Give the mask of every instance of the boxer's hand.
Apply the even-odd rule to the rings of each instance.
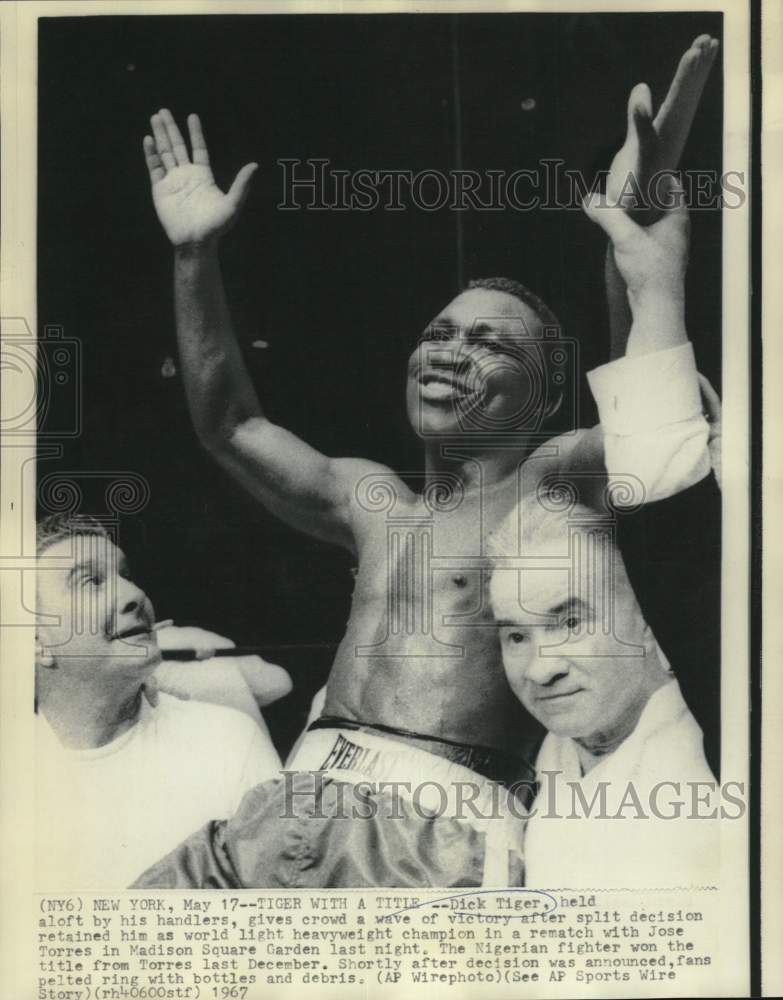
[[[249,655],[241,657],[237,657],[234,661],[237,665],[258,705],[263,708],[286,696],[291,691],[293,686],[290,676],[284,668],[276,664],[271,663],[256,655]]]
[[[235,645],[231,640],[210,631],[197,627],[168,625],[157,632],[158,645],[161,650],[172,649],[194,649],[198,662],[213,657],[216,649],[231,648]],[[183,700],[190,700],[191,694],[188,683],[188,673],[193,664],[165,662],[158,669],[158,676],[154,679],[158,690]]]
[[[634,222],[618,203],[605,195],[596,193],[584,201],[583,206],[588,217],[602,227],[612,241],[615,261],[627,287],[629,302],[633,310],[642,300],[653,298],[680,305],[684,304],[684,277],[687,266],[689,239],[689,221],[682,188],[671,174],[665,202],[668,206],[659,221],[645,228]]]
[[[614,158],[607,179],[606,191],[610,199],[619,203],[638,221],[650,224],[662,215],[657,205],[657,177],[677,167],[719,47],[719,41],[703,33],[696,38],[682,57],[665,99],[653,120],[652,94],[647,84],[638,84],[631,92],[628,103],[628,124],[625,142]]]
[[[156,708],[159,703],[159,697],[161,690],[181,700],[190,700],[190,695],[183,689],[176,689],[171,686],[165,686],[161,688],[156,677],[152,676],[146,680],[142,687],[143,696],[152,708]]]
[[[170,112],[163,109],[151,118],[153,135],[145,136],[143,146],[152,186],[153,200],[158,217],[167,235],[175,247],[195,246],[212,242],[233,225],[249,192],[251,178],[258,165],[252,162],[242,167],[226,194],[216,186],[209,162],[209,157],[198,115],[188,116],[188,126],[192,150],[192,163],[184,140]]]

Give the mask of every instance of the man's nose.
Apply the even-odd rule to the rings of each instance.
[[[455,329],[453,333],[446,339],[440,341],[435,345],[429,345],[426,359],[428,364],[435,368],[441,367],[456,370],[464,368],[469,364],[470,346],[462,332]]]
[[[558,655],[554,654],[551,647],[547,648],[542,639],[535,651],[534,655],[530,657],[525,666],[524,675],[525,680],[540,686],[549,686],[568,674],[569,668],[568,661]]]
[[[119,583],[118,602],[118,607],[121,614],[128,614],[136,611],[148,601],[145,592],[132,581],[121,578]]]
[[[458,335],[453,335],[445,339],[438,341],[436,345],[428,345],[427,354],[427,359],[430,364],[437,366],[452,366],[461,350],[461,343]]]

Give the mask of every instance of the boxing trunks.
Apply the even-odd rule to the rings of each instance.
[[[146,872],[133,887],[272,888],[434,887],[438,888],[521,885],[523,871],[521,846],[525,812],[534,790],[527,778],[511,781],[513,766],[524,775],[524,764],[504,759],[494,751],[408,734],[396,738],[348,720],[320,719],[311,727],[282,777],[265,782],[246,794],[235,817],[227,821],[210,823]],[[506,784],[450,758],[468,759],[485,770],[507,770]]]

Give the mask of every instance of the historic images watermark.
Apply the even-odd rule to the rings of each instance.
[[[36,533],[28,530],[30,518],[56,515],[77,520],[85,514],[104,531],[108,539],[118,546],[122,519],[145,510],[151,495],[151,486],[145,477],[132,470],[46,469],[46,462],[63,459],[63,442],[82,436],[84,428],[84,386],[83,381],[84,345],[81,339],[67,334],[61,325],[47,325],[36,338],[30,323],[23,317],[3,317],[0,366],[13,380],[14,392],[4,394],[0,428],[4,460],[16,459],[20,464],[17,531],[6,536],[6,549],[1,553],[0,564],[7,591],[2,627],[25,627],[52,626],[62,630],[56,644],[64,648],[73,635],[97,634],[115,598],[113,581],[99,597],[90,589],[73,589],[70,611],[55,622],[34,610],[27,583],[37,574],[68,569],[74,561],[88,559],[96,541],[96,535],[73,533],[68,551],[55,556],[46,549],[39,554],[25,546]],[[119,655],[144,655],[144,649],[127,644]],[[111,581],[115,577],[114,552],[109,548],[106,553]]]
[[[377,767],[362,755],[363,749],[344,739],[333,761],[325,761],[325,770],[281,771],[284,792],[281,818],[292,819],[303,814],[316,818],[406,820],[412,813],[422,819],[444,818],[464,820],[529,819],[535,816],[545,820],[740,820],[747,811],[744,782],[663,780],[643,787],[634,782],[598,781],[588,796],[581,782],[562,779],[562,771],[544,770],[537,781],[522,779],[507,785],[458,779],[445,784],[437,780],[409,781],[382,777],[383,761]],[[535,803],[537,791],[544,790],[546,808],[539,812]]]
[[[582,171],[564,168],[565,160],[543,158],[536,167],[511,171],[498,169],[401,169],[369,168],[347,169],[334,165],[329,158],[313,157],[305,159],[291,157],[276,159],[280,172],[280,199],[276,207],[282,211],[352,211],[356,212],[417,210],[427,212],[446,210],[488,212],[550,210],[581,210],[586,196],[604,191],[608,170],[600,171],[587,177]],[[675,173],[682,188],[681,198],[691,212],[741,208],[747,200],[746,172],[735,170],[719,171],[703,169]],[[671,179],[675,171],[658,171],[642,184],[630,172],[619,189],[620,204],[661,211],[672,207]]]
[[[81,436],[83,422],[82,373],[83,346],[79,339],[65,334],[61,326],[47,325],[36,339],[27,320],[21,317],[2,317],[1,366],[13,379],[14,392],[5,394],[0,422],[0,432],[10,445],[20,438],[37,438],[43,442]]]

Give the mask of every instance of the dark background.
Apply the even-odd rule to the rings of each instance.
[[[243,163],[253,159],[261,165],[241,223],[224,242],[223,264],[234,320],[270,416],[328,454],[363,455],[409,471],[419,467],[418,443],[406,423],[403,402],[404,364],[419,331],[458,289],[458,278],[502,274],[521,279],[548,300],[580,345],[583,371],[606,359],[608,340],[603,294],[604,237],[579,211],[463,212],[459,242],[456,212],[443,211],[281,212],[281,157],[326,157],[334,169],[532,169],[546,156],[588,173],[607,166],[625,134],[625,101],[633,84],[646,80],[659,104],[682,53],[700,32],[722,37],[719,14],[670,13],[618,15],[461,15],[106,17],[42,19],[39,23],[38,329],[54,323],[82,344],[83,419],[79,436],[64,439],[64,458],[41,462],[41,472],[133,471],[146,478],[152,493],[144,511],[124,521],[122,543],[160,616],[215,629],[241,643],[263,644],[294,676],[295,692],[265,714],[282,749],[290,743],[312,694],[322,683],[348,613],[351,579],[348,557],[277,524],[200,451],[189,423],[180,378],[161,375],[165,357],[176,356],[171,289],[171,251],[154,215],[140,144],[152,112],[168,106],[182,124],[190,111],[201,113],[217,181],[226,186]],[[688,324],[701,370],[720,388],[721,213],[692,214],[692,251],[688,282]],[[683,157],[682,168],[721,170],[722,81],[719,54]],[[83,511],[104,512],[104,497],[85,478]],[[53,405],[42,428],[55,437],[68,418]],[[584,400],[581,423],[595,419],[590,400]],[[248,347],[259,336],[271,343],[264,353]]]

